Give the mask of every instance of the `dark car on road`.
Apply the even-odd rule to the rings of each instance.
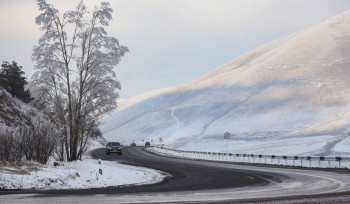
[[[145,144],[146,148],[147,146],[151,146],[150,143],[151,142],[146,142]]]
[[[122,145],[118,142],[108,142],[106,146],[106,154],[109,155],[111,153],[119,153],[117,154],[122,155]]]
[[[130,147],[131,146],[136,146],[136,143],[131,143]]]

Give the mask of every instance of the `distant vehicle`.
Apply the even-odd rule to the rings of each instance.
[[[118,142],[108,142],[106,146],[106,154],[109,155],[111,153],[119,153],[117,154],[122,155],[122,145]]]
[[[146,148],[147,146],[151,146],[150,143],[151,142],[146,142],[145,144]]]
[[[131,146],[136,146],[136,143],[131,143],[130,147]]]

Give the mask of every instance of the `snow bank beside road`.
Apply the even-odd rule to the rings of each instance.
[[[162,181],[165,176],[159,172],[149,169],[120,164],[116,162],[108,161],[101,161],[101,165],[98,164],[98,160],[93,159],[89,156],[85,156],[82,161],[70,162],[64,162],[62,166],[53,166],[52,164],[43,166],[36,164],[38,168],[30,168],[27,166],[16,167],[6,166],[0,167],[0,189],[38,189],[42,190],[61,189],[76,189],[99,188],[124,185],[136,185],[157,183]],[[102,169],[102,176],[99,172],[99,169]]]

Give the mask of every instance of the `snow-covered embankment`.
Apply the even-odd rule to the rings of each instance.
[[[94,159],[89,156],[85,156],[82,161],[70,162],[65,162],[58,166],[53,166],[53,161],[46,165],[42,165],[32,162],[25,162],[21,165],[16,165],[7,163],[0,166],[0,189],[37,189],[41,190],[62,189],[76,189],[99,188],[126,185],[135,185],[150,184],[160,182],[164,179],[165,175],[154,170],[126,165],[110,161],[102,161],[99,165],[98,160]],[[99,169],[103,170],[101,175]]]

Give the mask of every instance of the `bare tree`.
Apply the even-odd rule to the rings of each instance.
[[[97,120],[104,114],[109,112],[116,107],[116,101],[118,97],[117,89],[120,89],[120,84],[116,79],[115,73],[113,69],[119,62],[121,57],[128,51],[127,47],[121,46],[116,38],[107,36],[107,31],[103,28],[107,27],[112,19],[112,10],[108,2],[102,2],[100,6],[96,6],[93,12],[89,13],[83,1],[78,2],[75,11],[67,11],[61,16],[58,10],[44,0],[37,0],[37,4],[41,13],[36,19],[36,24],[41,25],[41,29],[45,33],[39,40],[39,44],[34,47],[32,58],[36,63],[35,67],[36,71],[33,77],[33,83],[35,87],[36,98],[41,98],[45,113],[46,113],[61,131],[61,149],[65,150],[64,154],[68,161],[79,159],[84,152],[89,134],[89,124],[97,124]],[[89,16],[90,20],[84,20]]]

